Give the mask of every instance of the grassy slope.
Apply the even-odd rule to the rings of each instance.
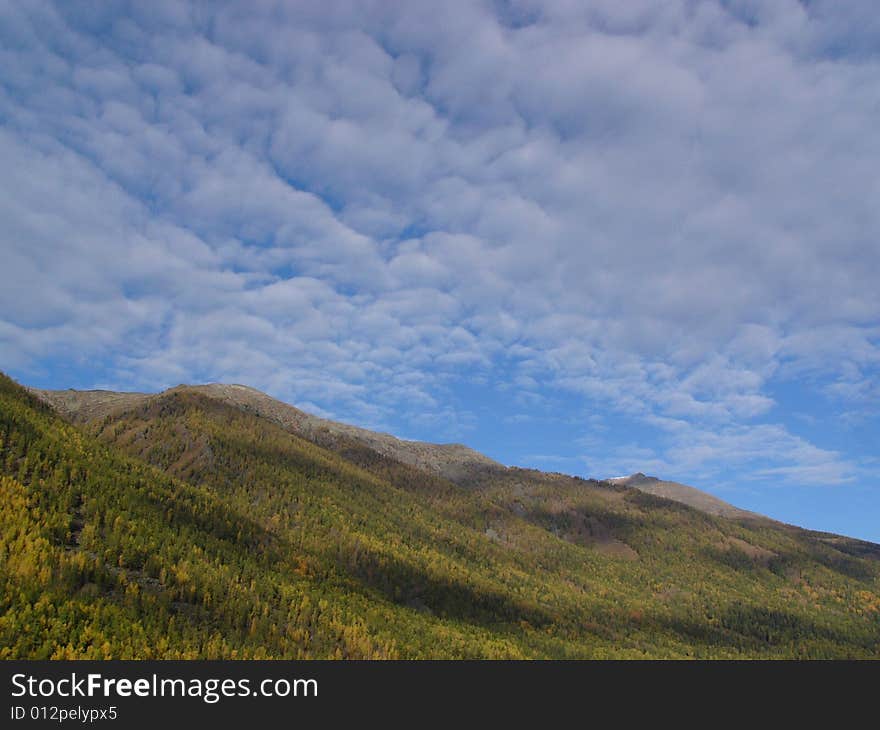
[[[869,547],[774,526],[730,522],[628,489],[522,470],[485,470],[467,490],[384,457],[342,437],[320,446],[290,434],[281,427],[195,392],[178,391],[76,430],[5,378],[0,381],[0,472],[3,476],[0,656],[554,657],[729,656],[876,656],[880,650],[880,571]]]

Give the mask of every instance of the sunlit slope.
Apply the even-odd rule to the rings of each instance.
[[[293,427],[197,389],[180,388],[84,418],[78,431],[6,379],[0,393],[4,503],[4,585],[0,639],[4,656],[202,656],[493,657],[877,656],[880,651],[880,581],[874,546],[765,524],[751,525],[715,517],[628,488],[532,471],[481,465],[457,483],[371,448],[365,440],[346,433],[298,435]]]

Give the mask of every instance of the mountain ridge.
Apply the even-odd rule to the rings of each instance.
[[[352,438],[381,453],[421,469],[425,469],[456,482],[467,477],[474,468],[505,468],[501,464],[463,444],[453,443],[432,443],[402,439],[391,434],[378,432],[316,416],[270,396],[252,387],[239,384],[210,383],[199,385],[179,385],[154,394],[134,392],[130,393],[101,390],[48,390],[29,388],[31,392],[73,420],[84,421],[105,417],[121,410],[138,406],[174,393],[183,392],[197,392],[254,412],[302,435],[330,442],[335,435]]]
[[[481,470],[502,470],[508,467],[461,443],[434,443],[402,439],[391,434],[379,432],[317,416],[268,395],[250,386],[239,384],[210,383],[206,384],[183,384],[155,393],[109,391],[105,390],[48,390],[32,388],[28,390],[72,420],[82,422],[106,417],[123,410],[143,405],[174,393],[189,392],[201,393],[269,419],[297,434],[331,447],[338,437],[351,438],[386,456],[458,483],[469,481]],[[614,484],[623,484],[651,494],[690,506],[710,514],[736,519],[771,519],[762,515],[739,508],[695,487],[644,475],[639,472],[633,475],[602,480]]]
[[[385,456],[459,484],[472,482],[484,471],[503,471],[510,468],[461,443],[435,443],[411,440],[314,415],[247,385],[232,383],[209,383],[205,384],[180,384],[155,393],[114,391],[100,389],[84,390],[69,389],[65,390],[40,389],[25,386],[28,391],[74,422],[85,423],[153,402],[176,393],[199,393],[268,419],[294,433],[327,447],[335,448],[340,440],[351,439]],[[706,513],[731,519],[776,521],[771,517],[740,508],[696,487],[636,472],[632,475],[600,479],[610,484],[624,485],[652,495],[686,505]]]

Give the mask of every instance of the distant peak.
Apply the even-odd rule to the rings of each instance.
[[[662,481],[658,478],[653,476],[646,475],[641,472],[637,472],[629,477],[629,484],[636,484],[655,483]]]
[[[628,476],[613,477],[606,480],[607,481],[615,484],[630,485],[642,484],[660,482],[661,480],[656,477],[650,476],[641,472],[637,472]]]
[[[668,481],[637,472],[629,476],[610,478],[607,482],[617,485],[633,488],[643,492],[682,503],[706,513],[725,517],[738,518],[759,518],[760,516],[729,504],[711,494],[681,483]]]

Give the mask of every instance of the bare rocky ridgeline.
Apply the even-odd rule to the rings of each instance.
[[[456,482],[465,481],[476,471],[503,469],[503,465],[476,451],[461,444],[440,444],[403,440],[389,434],[376,432],[318,417],[275,399],[251,387],[233,384],[181,385],[158,394],[126,393],[98,390],[81,391],[73,390],[50,390],[28,389],[35,395],[72,421],[83,422],[93,421],[114,413],[135,408],[176,393],[198,393],[274,422],[291,432],[323,445],[337,437],[352,439],[385,456]]]

